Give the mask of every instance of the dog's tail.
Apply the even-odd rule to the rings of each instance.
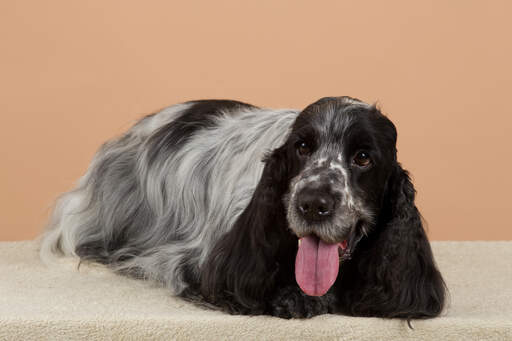
[[[90,197],[87,184],[87,178],[90,172],[88,172],[79,182],[78,186],[74,189],[60,196],[57,200],[49,222],[46,227],[45,231],[40,238],[40,257],[44,262],[48,262],[54,259],[58,256],[77,256],[75,249],[76,249],[77,242],[80,238],[80,229],[93,217],[87,217],[88,207],[90,203]]]

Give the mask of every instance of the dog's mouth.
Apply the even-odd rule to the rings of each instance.
[[[353,235],[341,242],[335,243],[328,243],[319,238],[315,235],[311,234],[303,237],[299,239],[295,265],[295,275],[297,283],[304,293],[310,296],[323,296],[332,286],[337,279],[340,265],[340,260],[350,259],[354,248],[361,238]]]

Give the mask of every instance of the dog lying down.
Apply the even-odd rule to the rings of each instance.
[[[42,258],[62,254],[104,264],[123,274],[160,282],[179,297],[218,308],[233,314],[267,314],[286,318],[307,317],[327,313],[409,319],[435,317],[443,310],[446,286],[436,267],[419,212],[414,203],[415,191],[407,173],[397,161],[395,125],[375,107],[350,97],[329,97],[321,99],[302,110],[273,110],[229,100],[200,100],[175,105],[142,119],[123,135],[103,144],[77,187],[59,199],[41,245]]]

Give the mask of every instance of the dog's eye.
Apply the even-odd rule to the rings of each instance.
[[[361,167],[365,167],[370,165],[371,164],[371,160],[370,157],[368,153],[364,151],[362,151],[357,153],[353,160],[355,164]]]
[[[299,154],[300,155],[304,156],[310,154],[311,150],[311,149],[307,143],[303,141],[301,141],[297,143],[297,150]]]

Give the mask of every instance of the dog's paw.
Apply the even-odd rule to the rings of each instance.
[[[278,290],[271,300],[270,305],[270,311],[271,315],[287,319],[294,318],[309,318],[317,315],[329,313],[330,309],[329,308],[333,301],[333,296],[329,293],[320,297],[309,296],[305,294],[296,286],[289,286]]]

